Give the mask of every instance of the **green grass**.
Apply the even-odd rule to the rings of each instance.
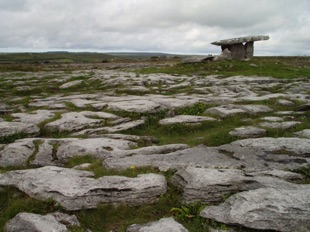
[[[43,201],[35,200],[31,198],[25,194],[11,187],[4,187],[4,189],[0,190],[0,203],[1,207],[0,212],[0,231],[4,231],[4,227],[6,222],[20,212],[26,212],[40,214],[45,214],[51,212],[57,211],[60,207],[52,200]]]
[[[186,64],[178,64],[173,66],[155,67],[157,68],[152,67],[136,70],[137,74],[165,73],[173,75],[203,76],[215,74],[225,76],[233,76],[237,75],[250,76],[256,75],[257,76],[270,76],[278,78],[294,78],[301,77],[310,78],[310,72],[309,57],[254,57],[252,60],[248,61],[233,60],[229,61],[213,62],[204,63]]]

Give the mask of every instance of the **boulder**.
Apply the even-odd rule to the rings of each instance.
[[[200,216],[206,218],[215,220],[227,224],[237,225],[260,230],[269,230],[286,232],[297,231],[309,231],[310,225],[310,185],[301,185],[293,189],[262,188],[239,193],[232,196],[223,203],[218,206],[207,206],[200,214]]]
[[[143,174],[139,175],[135,178],[131,178],[120,176],[106,176],[96,179],[92,172],[56,167],[52,166],[42,167],[43,168],[25,170],[13,171],[2,174],[0,174],[0,186],[13,186],[24,192],[33,198],[40,200],[45,200],[52,199],[61,205],[65,209],[69,211],[96,208],[98,204],[104,204],[111,203],[116,204],[139,205],[153,203],[157,201],[158,197],[166,192],[167,184],[164,176],[157,174]]]
[[[127,232],[162,232],[166,231],[173,232],[188,232],[188,230],[183,226],[172,218],[163,218],[158,221],[152,222],[145,224],[140,225],[136,224],[134,224],[128,227],[126,231]]]

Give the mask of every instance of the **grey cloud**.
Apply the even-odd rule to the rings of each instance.
[[[170,51],[192,53],[210,53],[219,52],[218,48],[209,44],[215,40],[253,34],[269,34],[271,39],[256,46],[257,53],[266,54],[283,54],[287,51],[291,54],[309,54],[309,50],[304,49],[309,41],[310,33],[308,29],[310,25],[309,13],[310,5],[308,0],[262,0],[258,1],[236,0],[156,0],[94,0],[90,1],[84,0],[46,0],[42,1],[32,0],[0,0],[0,12],[3,20],[0,21],[1,32],[0,37],[0,49],[6,49],[10,47],[19,48],[27,48],[48,50],[52,48],[77,49],[111,50]],[[285,51],[285,46],[290,48]]]

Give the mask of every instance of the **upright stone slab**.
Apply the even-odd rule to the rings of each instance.
[[[253,41],[245,43],[245,58],[252,58],[254,54],[254,42]]]
[[[245,36],[247,37],[242,37],[229,39],[212,42],[211,44],[219,46],[221,46],[222,52],[226,49],[228,49],[231,53],[231,58],[234,59],[242,59],[249,58],[253,57],[254,53],[254,42],[257,41],[268,40],[270,36]]]
[[[231,55],[232,59],[244,59],[245,55],[245,49],[243,44],[242,43],[238,43],[236,44],[232,44],[231,47],[230,52],[231,50]]]

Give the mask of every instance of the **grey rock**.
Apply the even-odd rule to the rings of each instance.
[[[249,36],[234,38],[222,40],[216,41],[211,43],[211,44],[220,46],[225,45],[229,45],[243,43],[256,41],[267,40],[269,39],[269,36],[257,35],[259,36]]]
[[[80,111],[82,112],[73,112],[65,113],[61,115],[61,119],[51,122],[45,125],[46,128],[52,131],[57,131],[61,132],[68,131],[68,132],[81,130],[85,128],[94,127],[98,126],[106,121],[104,120],[107,119],[114,119],[119,118],[119,117],[113,114],[102,112]],[[94,119],[90,117],[95,117],[100,119]]]
[[[266,134],[266,130],[260,128],[249,126],[248,127],[244,127],[236,128],[232,131],[228,133],[231,135],[234,136],[241,138],[253,138],[264,137]]]
[[[74,215],[70,215],[57,211],[59,212],[54,212],[47,215],[49,215],[53,216],[58,222],[67,226],[80,226],[80,224],[76,216]]]
[[[121,140],[105,138],[80,139],[74,138],[67,138],[65,139],[48,139],[42,140],[43,143],[39,147],[38,152],[31,163],[37,165],[42,166],[46,166],[53,165],[62,166],[67,163],[70,158],[78,156],[82,156],[89,155],[99,159],[103,159],[111,156],[113,152],[117,152],[123,150],[128,150],[132,148],[130,147],[136,146],[136,143],[125,140]]]
[[[48,166],[42,168],[25,170],[13,171],[2,174],[0,174],[0,186],[13,186],[24,192],[33,198],[40,200],[52,199],[59,203],[63,208],[70,211],[75,210],[96,208],[98,204],[112,203],[116,204],[139,205],[153,203],[157,200],[160,195],[166,193],[167,184],[164,176],[157,174],[143,174],[139,175],[135,178],[131,178],[119,176],[107,176],[96,179],[93,178],[94,174],[92,172]]]
[[[145,120],[141,119],[142,120],[137,120],[129,122],[124,123],[111,127],[105,127],[104,130],[109,133],[113,133],[123,131],[137,127],[143,125],[145,122]]]
[[[304,129],[304,130],[294,133],[294,137],[295,136],[302,138],[306,138],[310,139],[310,129]]]
[[[301,105],[296,108],[296,111],[309,111],[310,109],[310,103],[305,104]]]
[[[57,231],[62,232],[67,232],[69,231],[65,225],[59,222],[51,215],[46,215],[44,216],[36,214],[28,213],[19,213],[12,219],[7,222],[5,231],[8,232],[21,232],[19,231],[28,232],[53,232]]]
[[[303,179],[303,176],[300,174],[292,172],[280,170],[273,169],[275,170],[270,170],[254,172],[250,173],[248,171],[247,176],[265,176],[274,177],[285,180],[286,181],[299,181]]]
[[[48,110],[39,110],[29,113],[15,113],[11,114],[11,117],[13,117],[15,122],[19,122],[32,124],[36,124],[36,125],[48,119],[49,119],[53,118],[55,114]]]
[[[280,122],[284,120],[284,119],[280,117],[268,116],[269,117],[264,117],[260,119],[262,120],[272,122]]]
[[[4,167],[11,166],[24,166],[30,163],[31,164],[42,166],[46,166],[53,165],[62,166],[66,164],[70,158],[77,156],[84,156],[89,155],[99,159],[103,159],[111,156],[116,152],[124,150],[128,150],[137,145],[136,143],[126,140],[104,138],[82,139],[74,138],[54,139],[36,138],[30,139],[24,139],[18,140],[13,143],[4,146],[2,150],[0,150],[0,166]]]
[[[84,81],[81,80],[77,80],[69,82],[68,82],[64,84],[63,84],[58,88],[62,89],[66,89],[79,85]]]
[[[278,101],[277,99],[277,103],[284,106],[294,106],[295,104],[291,101],[283,99],[279,99]]]
[[[264,230],[272,230],[285,232],[298,231],[309,231],[310,225],[310,185],[301,185],[293,189],[262,188],[239,193],[234,195],[229,198],[222,204],[218,206],[210,206],[205,208],[200,214],[202,217],[215,220],[227,224],[239,225],[250,228]]]
[[[101,137],[111,138],[113,139],[117,139],[126,140],[138,143],[139,142],[143,142],[150,145],[158,143],[158,141],[155,137],[149,136],[139,136],[135,135],[117,134],[102,134]]]
[[[90,135],[90,137],[100,137],[105,136],[101,133],[114,133],[123,131],[137,127],[142,125],[146,122],[142,119],[140,120],[138,120],[126,122],[113,126],[107,127],[100,127],[93,129],[87,129],[73,133],[72,135],[76,136],[83,135]]]
[[[2,121],[4,122],[0,122],[0,137],[4,137],[11,136],[16,134],[23,133],[32,136],[39,134],[40,130],[36,125],[32,124],[25,123],[19,122],[10,122]]]
[[[222,118],[237,114],[244,113],[246,113],[246,111],[242,109],[238,108],[234,108],[236,107],[233,105],[222,105],[224,106],[214,107],[210,108],[205,111],[205,113],[214,115],[218,115]]]
[[[118,158],[129,156],[140,155],[153,155],[158,154],[163,155],[161,154],[166,154],[177,151],[187,149],[190,147],[186,144],[167,144],[169,145],[155,146],[150,146],[136,149],[119,151],[113,152],[113,158],[119,157]]]
[[[142,167],[146,166],[159,168],[160,170],[165,171],[172,169],[176,169],[185,168],[189,166],[200,167],[208,167],[213,168],[217,167],[226,168],[240,168],[243,164],[238,160],[230,157],[220,152],[216,148],[201,146],[197,146],[197,147],[180,150],[166,154],[135,155],[131,156],[121,157],[122,158],[116,157],[107,158],[102,162],[106,168],[115,169],[125,169],[131,166]]]
[[[160,104],[157,103],[147,99],[137,99],[131,100],[129,101],[124,99],[123,101],[114,102],[108,103],[108,109],[112,111],[120,111],[135,112],[140,113],[151,112],[155,112],[160,109]]]
[[[159,121],[159,124],[163,125],[176,124],[174,123],[189,124],[196,124],[205,121],[215,121],[216,119],[209,117],[203,116],[185,115],[179,115],[174,117],[168,118],[166,118]]]
[[[213,114],[218,115],[223,118],[226,117],[236,114],[242,113],[249,114],[254,114],[270,112],[272,110],[268,107],[263,105],[234,105],[230,104],[228,105],[224,105],[216,107],[213,107],[206,110],[205,113]]]
[[[183,202],[187,204],[196,202],[211,203],[219,202],[224,200],[224,198],[236,192],[237,192],[265,187],[272,187],[284,189],[289,188],[294,188],[295,185],[280,179],[270,176],[248,175],[241,170],[233,169],[211,169],[203,168],[189,167],[185,169],[178,171],[172,178],[173,183],[183,189]]]
[[[281,152],[284,154],[288,154],[296,156],[305,157],[310,157],[310,141],[309,139],[297,138],[256,138],[252,139],[246,139],[237,141],[230,143],[233,145],[237,145],[243,147],[259,149],[266,152],[276,154],[281,154]]]
[[[289,129],[294,127],[299,124],[301,124],[301,122],[295,121],[287,121],[283,122],[265,122],[259,123],[259,126],[268,128],[279,129]]]
[[[127,232],[165,232],[163,231],[172,232],[188,232],[188,230],[183,226],[172,218],[163,218],[158,221],[152,222],[145,224],[140,225],[136,224],[134,224],[128,227],[126,231]]]
[[[23,166],[27,165],[27,161],[34,152],[35,150],[35,146],[33,142],[33,139],[21,139],[23,140],[18,140],[13,143],[8,144],[4,146],[2,150],[0,150],[0,167],[15,166]]]

